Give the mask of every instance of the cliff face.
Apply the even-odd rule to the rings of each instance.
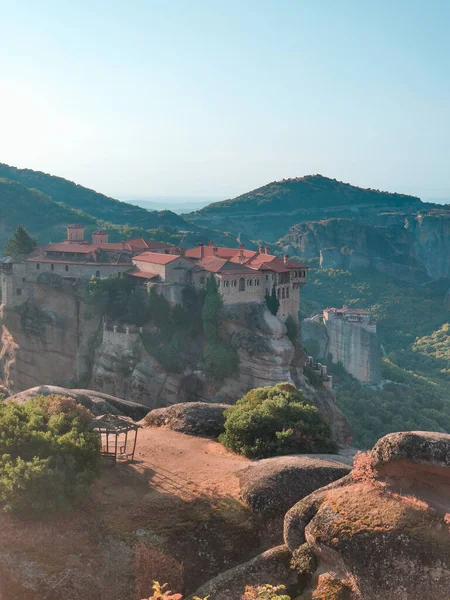
[[[344,218],[334,218],[321,221],[305,222],[294,225],[280,243],[286,251],[308,258],[319,258],[321,266],[325,268],[353,269],[370,267],[378,271],[390,274],[401,279],[422,282],[430,278],[448,277],[450,270],[450,215],[446,212],[433,211],[426,215],[380,214],[374,220],[375,224],[361,222],[359,217],[354,219]]]
[[[251,388],[288,381],[303,389],[306,396],[314,401],[331,422],[336,439],[345,444],[351,439],[351,429],[345,417],[336,406],[334,394],[322,387],[315,389],[303,375],[304,353],[300,344],[295,348],[286,336],[286,326],[258,304],[237,305],[224,309],[221,318],[221,335],[230,339],[238,353],[240,361],[238,373],[218,386],[209,382],[201,370],[192,370],[179,374],[169,373],[146,351],[138,333],[103,331],[99,318],[92,316],[77,290],[69,285],[57,287],[39,284],[34,287],[33,297],[17,310],[4,310],[2,348],[0,356],[0,371],[4,386],[14,393],[45,383],[69,387],[88,388],[156,408],[187,401],[208,401],[233,403]]]
[[[342,319],[330,320],[323,324],[317,316],[302,321],[302,339],[306,346],[314,349],[317,358],[326,359],[331,353],[333,362],[341,362],[347,371],[362,383],[377,384],[381,381],[381,361],[379,341],[376,332],[363,324],[348,322]]]

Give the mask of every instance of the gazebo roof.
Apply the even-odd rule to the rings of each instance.
[[[106,413],[95,418],[91,423],[92,428],[104,433],[111,433],[115,434],[126,433],[127,431],[136,430],[141,426],[134,422],[131,418],[123,416],[115,415],[110,413]]]

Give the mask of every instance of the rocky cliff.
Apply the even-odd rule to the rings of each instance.
[[[12,392],[18,392],[44,383],[70,387],[88,388],[156,408],[187,401],[210,401],[232,403],[252,388],[288,381],[303,389],[306,396],[312,399],[330,421],[337,440],[346,445],[351,437],[351,429],[345,417],[336,406],[334,393],[321,386],[313,387],[304,376],[303,367],[305,355],[301,346],[294,347],[286,335],[286,327],[263,307],[255,304],[234,306],[223,310],[221,317],[221,335],[231,340],[239,355],[239,371],[220,385],[211,384],[199,367],[179,374],[169,373],[146,350],[139,334],[122,331],[105,331],[99,320],[83,301],[81,292],[76,287],[53,280],[35,285],[31,299],[17,309],[5,309],[3,314],[2,343],[0,358],[0,371],[3,385]]]
[[[361,323],[349,322],[343,319],[329,320],[325,323],[317,316],[303,320],[301,330],[302,339],[307,349],[311,351],[315,358],[326,359],[331,355],[332,361],[336,363],[341,362],[347,371],[362,383],[377,384],[381,381],[381,361],[380,346],[376,330]]]
[[[305,258],[319,258],[321,267],[344,269],[369,268],[406,280],[418,282],[450,276],[450,215],[448,211],[433,210],[427,214],[381,213],[365,222],[364,217],[348,218],[332,218],[327,220],[304,222],[294,225],[279,243],[289,254],[298,254]]]

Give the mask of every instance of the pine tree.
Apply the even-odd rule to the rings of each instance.
[[[15,257],[21,255],[26,255],[31,253],[37,246],[37,242],[36,238],[32,238],[26,229],[20,225],[17,228],[17,229],[13,235],[9,240],[5,246],[4,251],[7,256]]]

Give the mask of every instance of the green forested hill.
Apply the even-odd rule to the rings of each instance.
[[[242,214],[266,211],[294,211],[300,209],[310,209],[343,206],[366,205],[388,205],[394,207],[421,203],[420,198],[401,194],[384,192],[377,190],[361,188],[319,175],[312,175],[303,177],[272,182],[262,187],[241,195],[233,199],[213,203],[190,215],[193,217],[217,214],[226,211],[236,211]]]
[[[100,220],[120,225],[127,225],[139,227],[146,229],[156,228],[161,226],[182,227],[186,228],[187,224],[182,218],[170,211],[148,211],[140,207],[116,200],[70,181],[38,171],[27,169],[19,169],[0,162],[0,176],[19,183],[28,188],[39,190],[57,202],[61,202],[70,208],[82,211]]]
[[[8,179],[0,178],[0,248],[2,248],[11,234],[19,224],[23,225],[32,235],[37,237],[40,243],[47,243],[50,238],[54,241],[64,238],[66,225],[75,222],[89,226],[96,227],[96,219],[82,212],[74,210],[55,201],[40,191],[31,189]]]

